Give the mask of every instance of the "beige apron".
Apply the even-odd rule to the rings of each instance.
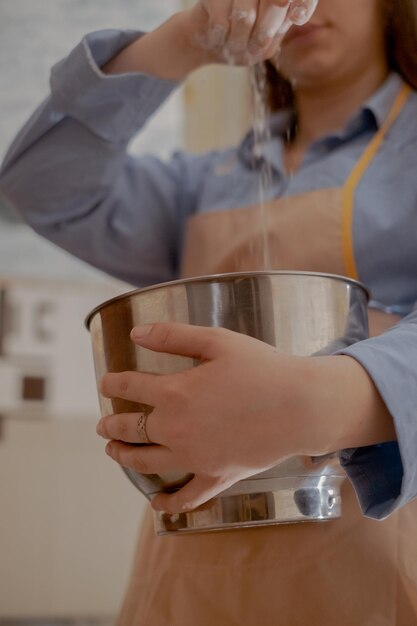
[[[417,625],[417,503],[411,503],[381,523],[367,519],[361,514],[356,496],[349,482],[345,481],[342,494],[343,514],[341,519],[326,523],[310,523],[228,531],[197,535],[156,537],[148,515],[141,535],[130,584],[119,621],[120,626],[410,626]],[[263,251],[266,235],[269,243],[269,268],[315,271],[357,276],[352,243],[352,217],[355,189],[376,153],[387,131],[400,112],[409,92],[403,88],[389,117],[366,150],[343,189],[322,190],[273,201],[265,207],[267,236],[259,223],[259,208],[255,207],[197,215],[190,220],[183,266],[183,275],[191,275],[263,269]],[[380,317],[376,320],[379,331],[394,322]]]

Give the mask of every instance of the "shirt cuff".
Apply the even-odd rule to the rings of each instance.
[[[125,47],[144,34],[138,31],[103,30],[87,35],[68,56],[53,67],[50,77],[52,105],[55,110],[77,120],[103,139],[116,142],[126,142],[141,129],[151,116],[178,85],[177,81],[166,80],[140,73],[129,73],[113,75],[106,75],[99,68]]]
[[[340,460],[357,493],[363,512],[366,516],[377,519],[382,519],[417,496],[417,314],[414,313],[394,328],[380,336],[353,345],[338,352],[356,359],[369,374],[392,416],[398,441],[371,446],[340,451]]]

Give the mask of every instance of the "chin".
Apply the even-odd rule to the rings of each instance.
[[[276,63],[275,67],[291,84],[303,87],[317,86],[325,82],[329,78],[335,74],[335,67],[330,67],[328,63],[314,62],[313,63],[311,58],[308,63],[305,63],[305,58],[303,63],[295,64]]]
[[[278,70],[283,77],[296,88],[299,87],[303,88],[304,87],[320,87],[318,86],[326,81],[326,75],[321,72],[292,72],[290,75],[281,68],[278,68]]]

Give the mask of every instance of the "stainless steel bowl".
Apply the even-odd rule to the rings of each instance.
[[[157,353],[135,346],[129,338],[133,325],[171,321],[203,326],[222,327],[249,335],[275,346],[284,353],[302,356],[331,354],[368,336],[367,302],[369,292],[359,283],[339,276],[298,272],[255,272],[210,276],[176,281],[134,291],[105,302],[90,313],[87,319],[87,326],[91,333],[97,381],[106,373],[132,370],[161,374],[170,374],[196,366],[192,358]],[[323,457],[295,457],[266,472],[239,482],[199,510],[178,515],[155,514],[156,533],[189,532],[295,522],[330,520],[341,516],[340,486],[346,476],[339,465],[337,453]],[[126,474],[137,488],[149,499],[162,490],[171,492],[187,482],[189,475],[142,475],[125,468]],[[151,407],[117,399],[108,400],[99,395],[101,415],[142,410],[150,412]]]

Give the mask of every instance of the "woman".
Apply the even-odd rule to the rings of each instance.
[[[325,525],[306,524],[181,537],[156,538],[147,519],[119,624],[163,626],[266,625],[407,626],[417,621],[417,550],[414,496],[417,492],[417,313],[412,313],[417,294],[415,229],[417,205],[416,154],[417,68],[413,57],[417,40],[414,0],[322,0],[308,27],[288,29],[286,2],[246,2],[239,5],[211,0],[179,14],[150,34],[108,32],[91,35],[52,71],[52,94],[16,139],[3,166],[0,189],[38,231],[73,253],[130,283],[144,285],[171,279],[178,275],[256,269],[261,259],[251,256],[251,241],[256,235],[257,169],[251,133],[238,148],[197,157],[177,153],[168,165],[152,158],[134,159],[125,155],[126,143],[189,71],[232,55],[243,64],[271,57],[282,43],[279,59],[280,74],[270,78],[272,100],[286,77],[287,96],[293,99],[293,112],[279,111],[272,124],[272,139],[262,151],[273,172],[267,211],[272,267],[320,271],[357,276],[369,285],[374,297],[371,323],[375,334],[406,317],[385,334],[355,345],[336,356],[304,359],[278,354],[263,343],[225,331],[165,324],[133,330],[131,339],[151,349],[193,355],[204,364],[176,377],[154,377],[131,373],[109,375],[103,381],[103,393],[155,405],[145,425],[148,439],[161,445],[138,449],[137,416],[109,416],[100,421],[97,432],[110,441],[106,451],[119,463],[149,473],[180,467],[194,473],[196,477],[175,495],[154,498],[153,506],[173,513],[195,507],[241,478],[267,468],[291,454],[317,454],[338,448],[351,482],[345,484],[343,518]]]

